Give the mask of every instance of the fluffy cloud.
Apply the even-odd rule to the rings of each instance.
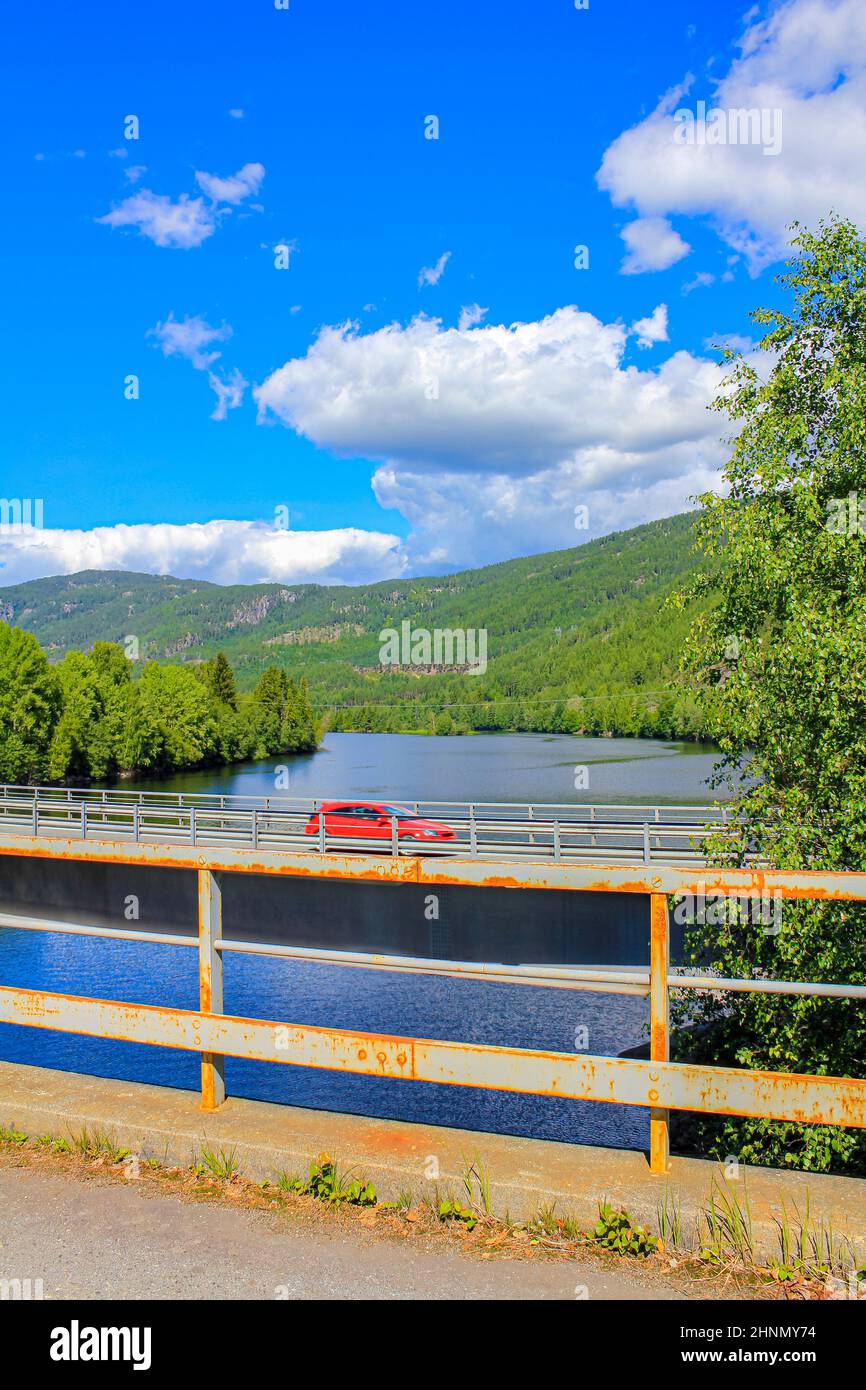
[[[286,531],[262,522],[215,520],[205,523],[119,525],[88,530],[22,530],[19,534],[0,537],[0,583],[6,585],[44,576],[94,569],[119,569],[204,579],[220,583],[288,582],[359,583],[402,575],[406,561],[398,536],[352,528],[327,531]]]
[[[164,356],[179,356],[189,361],[196,370],[207,371],[209,385],[217,397],[217,403],[211,415],[212,419],[220,421],[226,419],[228,411],[241,406],[248,383],[236,367],[225,375],[211,369],[222,353],[218,350],[213,350],[211,344],[231,338],[232,330],[226,323],[216,328],[198,315],[177,321],[171,312],[167,319],[150,330],[150,336],[157,338]]]
[[[231,327],[224,323],[218,329],[199,316],[192,316],[177,321],[171,312],[166,320],[157,324],[150,332],[159,342],[165,356],[178,355],[190,361],[196,369],[205,370],[220,356],[220,351],[207,351],[210,344],[228,339],[232,333]]]
[[[448,260],[451,255],[451,251],[446,251],[441,255],[436,263],[433,267],[422,268],[419,272],[418,279],[418,285],[419,289],[429,285],[436,285],[441,278]]]
[[[124,200],[107,214],[96,219],[97,223],[115,228],[132,227],[160,247],[188,249],[199,246],[212,235],[216,227],[216,217],[203,198],[191,198],[183,193],[176,202],[166,195],[159,195],[148,189],[142,189]]]
[[[723,459],[716,418],[706,409],[722,378],[717,363],[678,351],[650,370],[623,365],[630,330],[568,306],[536,322],[458,329],[423,316],[363,335],[354,324],[323,328],[304,356],[287,362],[254,391],[261,415],[273,414],[296,431],[335,453],[375,460],[374,490],[381,505],[397,508],[414,526],[410,560],[414,567],[474,563],[586,540],[574,530],[574,505],[590,505],[592,534],[683,508],[692,493],[705,489]],[[645,338],[658,342],[666,328],[663,305],[639,324]]]
[[[675,109],[696,109],[693,77],[665,96],[650,116],[618,137],[606,151],[597,178],[617,206],[634,208],[642,221],[678,214],[707,216],[726,242],[746,257],[751,274],[784,254],[787,225],[794,217],[812,226],[832,209],[866,225],[866,183],[861,176],[866,156],[866,7],[861,0],[783,0],[765,21],[749,23],[739,43],[739,55],[716,85],[707,106],[727,113],[753,110],[764,113],[765,131],[754,143],[686,144],[676,138]],[[778,154],[765,152],[780,145]]]
[[[632,326],[631,331],[636,337],[640,347],[647,348],[656,343],[668,341],[668,314],[667,305],[662,303],[655,308],[650,316],[637,320]]]
[[[225,178],[199,171],[195,173],[196,182],[201,189],[212,201],[236,205],[240,203],[246,198],[255,195],[258,191],[265,174],[264,166],[259,163],[248,163],[235,174]]]
[[[265,173],[262,164],[247,164],[236,174],[224,179],[202,172],[196,173],[196,180],[208,199],[181,194],[177,201],[143,187],[122,201],[107,214],[96,219],[97,223],[115,228],[131,227],[160,247],[187,249],[197,247],[213,234],[226,210],[220,204],[235,205],[257,192]]]
[[[594,479],[585,459],[527,476],[413,473],[383,465],[374,475],[374,491],[381,505],[399,510],[414,526],[408,549],[410,573],[433,572],[453,566],[473,567],[509,558],[579,545],[586,540],[686,510],[692,497],[718,486],[718,470],[725,453],[714,440],[697,446],[684,445],[652,455],[621,458],[601,449],[596,455]],[[618,480],[614,486],[605,486],[606,472],[612,464]],[[586,507],[586,522],[574,509]]]
[[[647,217],[638,219],[624,227],[621,235],[628,249],[621,266],[621,274],[636,274],[667,269],[688,254],[691,248],[664,217]]]
[[[462,331],[476,326],[482,322],[489,310],[475,303],[461,308],[459,317],[458,328]]]
[[[304,356],[287,362],[254,391],[261,412],[269,411],[319,445],[341,454],[412,464],[414,471],[505,472],[528,474],[598,448],[645,453],[687,439],[703,438],[713,426],[705,408],[716,382],[716,366],[685,352],[675,353],[654,370],[639,371],[621,366],[629,331],[621,323],[605,324],[591,314],[569,305],[538,321],[471,329],[443,328],[439,320],[419,316],[404,328],[395,323],[365,335],[352,324],[323,328]]]

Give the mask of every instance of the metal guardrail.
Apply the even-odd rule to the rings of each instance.
[[[122,862],[194,868],[198,879],[198,936],[165,936],[5,914],[0,926],[141,941],[166,941],[198,950],[200,1008],[196,1011],[0,986],[0,1022],[183,1049],[201,1053],[201,1108],[212,1111],[225,1100],[225,1055],[382,1077],[641,1106],[650,1109],[650,1170],[662,1174],[669,1162],[670,1109],[755,1116],[775,1120],[866,1128],[866,1081],[856,1078],[777,1073],[670,1061],[669,997],[671,989],[803,994],[866,1003],[866,986],[758,979],[728,980],[671,969],[667,893],[725,893],[740,900],[771,892],[782,898],[866,902],[866,873],[800,873],[759,869],[652,868],[516,864],[505,875],[465,858],[443,864],[399,861],[390,870],[367,855],[335,861],[326,855],[278,856],[231,848],[210,852],[170,846],[157,851],[123,842],[51,841],[0,834],[0,855]],[[650,956],[649,971],[464,962],[287,947],[225,939],[222,927],[222,876],[234,872],[350,878],[386,878],[394,882],[458,882],[477,887],[489,884],[522,890],[556,887],[580,891],[645,893],[650,896]],[[435,974],[525,985],[650,995],[650,1058],[609,1057],[365,1033],[227,1015],[223,1010],[223,957],[232,952],[269,955],[357,968]]]
[[[414,833],[403,817],[390,816],[388,830],[372,843],[369,836],[333,833],[320,811],[322,800],[93,789],[0,786],[0,831],[36,836],[127,839],[137,843],[171,843],[327,852],[444,855],[504,859],[551,859],[555,862],[702,862],[699,843],[710,829],[723,829],[728,823],[724,809],[715,807],[411,801],[404,803],[414,816],[448,825],[457,838],[442,842]],[[346,797],[347,804],[363,799]],[[312,820],[315,833],[307,833]]]

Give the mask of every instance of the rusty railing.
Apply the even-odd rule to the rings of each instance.
[[[198,935],[167,935],[41,919],[15,913],[0,916],[0,927],[169,943],[198,950],[200,991],[198,1011],[0,986],[0,1022],[189,1050],[201,1054],[201,1108],[212,1111],[225,1100],[224,1057],[229,1056],[400,1079],[632,1105],[650,1109],[650,1171],[662,1173],[668,1166],[670,1110],[687,1110],[866,1128],[866,1079],[744,1070],[671,1061],[668,1011],[670,990],[747,991],[840,998],[866,1003],[866,986],[758,979],[732,980],[671,969],[668,895],[866,901],[866,873],[785,872],[759,868],[713,869],[691,865],[598,865],[539,862],[500,863],[478,858],[437,859],[325,854],[308,845],[303,852],[30,836],[0,832],[0,876],[5,855],[194,870],[198,878]],[[325,950],[236,941],[223,937],[221,878],[231,872],[426,885],[455,884],[523,890],[559,890],[646,894],[651,898],[649,970],[519,966]],[[650,1059],[566,1053],[367,1033],[227,1015],[223,1011],[223,956],[231,952],[272,955],[360,968],[496,980],[522,985],[647,995],[650,1003]]]

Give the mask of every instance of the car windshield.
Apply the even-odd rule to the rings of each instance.
[[[382,814],[394,815],[404,819],[418,819],[417,815],[410,811],[405,807],[386,805],[382,807]]]

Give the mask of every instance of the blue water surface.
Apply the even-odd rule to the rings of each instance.
[[[224,971],[224,1012],[282,1022],[567,1052],[574,1050],[576,1029],[588,1029],[587,1051],[610,1055],[644,1040],[647,1005],[634,997],[386,973],[233,954],[226,955]],[[309,1068],[226,1058],[226,1081],[228,1094],[307,1107],[573,1142],[640,1148],[647,1144],[648,1116],[644,1109],[352,1075]],[[197,952],[187,947],[98,939],[7,929],[0,931],[0,984],[197,1010],[198,1004]],[[5,1060],[194,1090],[199,1086],[199,1056],[181,1050],[105,1040],[27,1027],[0,1024],[0,1057]]]

